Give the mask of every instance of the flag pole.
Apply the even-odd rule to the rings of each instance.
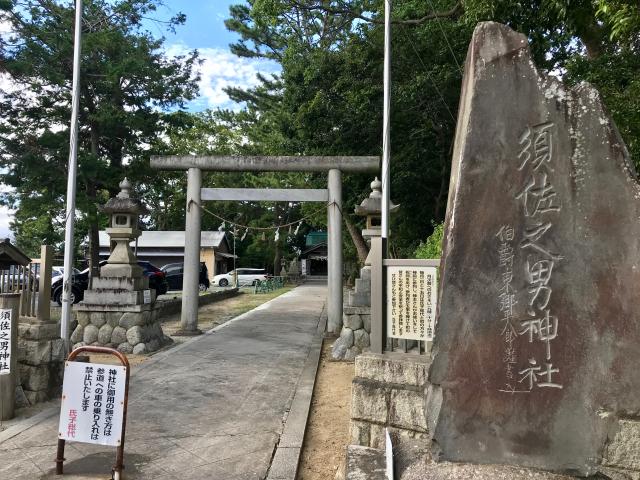
[[[61,337],[64,341],[68,352],[70,349],[70,334],[69,330],[72,307],[70,300],[72,290],[73,278],[74,244],[74,233],[77,163],[78,129],[79,102],[80,90],[80,66],[81,44],[82,14],[82,0],[75,0],[75,23],[73,69],[72,92],[72,106],[70,130],[70,138],[68,166],[67,199],[65,229],[64,271],[62,299]]]
[[[389,234],[389,200],[390,196],[389,192],[390,188],[390,154],[391,142],[390,138],[391,84],[391,20],[392,0],[385,0],[385,5],[384,64],[384,80],[383,84],[384,94],[383,117],[383,144],[382,167],[381,178],[382,176],[382,193],[381,232],[383,251],[383,257],[387,258],[388,248],[387,242]]]

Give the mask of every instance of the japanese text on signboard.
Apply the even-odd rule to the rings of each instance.
[[[437,284],[436,275],[437,269],[433,267],[410,267],[388,266],[387,271],[387,336],[394,338],[425,340],[432,340],[434,336]]]
[[[11,343],[12,333],[11,329],[12,317],[12,311],[9,309],[0,309],[0,375],[9,374],[11,369]]]
[[[65,370],[59,432],[59,438],[74,441],[116,446],[120,444],[122,425],[126,376],[126,368],[121,366],[67,362]]]

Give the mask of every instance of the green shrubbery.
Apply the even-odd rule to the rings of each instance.
[[[427,238],[426,242],[421,242],[419,246],[416,249],[414,253],[415,258],[428,259],[440,258],[442,253],[442,244],[444,223],[434,225],[433,233]]]

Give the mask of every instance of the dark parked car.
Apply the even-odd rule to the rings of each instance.
[[[70,299],[73,304],[80,302],[83,298],[84,292],[88,287],[89,268],[79,273],[75,268],[72,277],[72,291],[71,289]],[[51,299],[62,306],[63,275],[59,275],[52,278]]]
[[[149,289],[155,289],[157,296],[164,294],[168,291],[168,284],[164,272],[149,262],[145,261],[138,261],[138,265],[142,266],[144,275],[149,278]],[[72,286],[71,299],[74,304],[79,302],[83,299],[84,291],[88,288],[89,272],[88,268],[79,273],[74,273],[72,280]],[[62,298],[63,276],[53,278],[51,294],[52,299],[60,305],[62,305]],[[98,264],[102,267],[108,262],[102,261]]]
[[[167,264],[160,269],[165,273],[167,281],[171,290],[181,290],[183,286],[184,267],[184,263],[174,263],[170,264]],[[208,278],[208,271],[204,262],[200,262],[199,281],[199,288],[200,292],[208,290],[210,286],[210,282]]]

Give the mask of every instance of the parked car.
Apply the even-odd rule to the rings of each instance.
[[[222,287],[225,287],[233,283],[234,279],[234,272],[237,271],[238,277],[238,286],[249,285],[254,285],[257,280],[266,280],[268,276],[265,269],[247,268],[239,268],[234,271],[214,276],[213,283]]]
[[[70,295],[70,299],[73,304],[80,302],[83,299],[84,291],[88,288],[89,268],[81,272],[74,268],[72,279],[72,287]],[[51,299],[59,305],[62,305],[62,296],[64,275],[58,275],[52,278],[51,295]]]
[[[173,263],[162,266],[161,269],[165,274],[170,290],[182,290],[183,286],[184,267],[184,263]],[[210,282],[208,278],[208,270],[204,262],[200,262],[199,279],[199,291],[203,292],[209,289],[210,285]]]
[[[156,296],[166,294],[169,288],[165,273],[160,269],[154,265],[147,261],[138,261],[138,265],[142,266],[144,275],[149,278],[149,288],[156,290]],[[102,261],[101,264],[102,267]]]
[[[168,284],[166,280],[164,272],[149,262],[145,261],[138,261],[138,265],[142,266],[144,275],[149,278],[149,288],[155,289],[157,296],[164,294],[168,291]],[[89,278],[89,268],[77,273],[77,269],[74,269],[74,274],[72,277],[72,283],[71,300],[74,304],[79,302],[83,299],[84,291],[88,288]],[[52,281],[51,297],[58,305],[62,305],[62,298],[63,276],[55,276]],[[98,264],[102,267],[108,262],[102,261]]]

